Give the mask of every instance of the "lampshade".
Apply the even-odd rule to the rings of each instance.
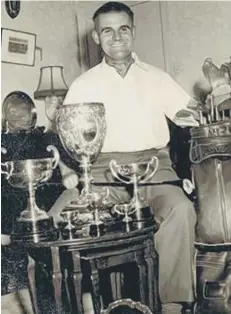
[[[40,75],[39,82],[37,89],[34,93],[34,98],[37,99],[45,98],[49,96],[65,96],[67,92],[68,88],[65,82],[63,75],[63,67],[61,66],[48,66],[44,67],[41,67],[40,71]]]

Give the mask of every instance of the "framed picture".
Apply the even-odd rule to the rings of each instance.
[[[36,37],[35,34],[4,28],[2,28],[2,36],[1,40],[2,40],[1,52],[2,62],[16,64],[31,66],[34,66],[35,60]]]

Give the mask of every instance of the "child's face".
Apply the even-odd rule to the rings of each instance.
[[[32,115],[31,108],[25,103],[23,102],[15,104],[13,103],[9,105],[9,110],[7,114],[6,119],[11,122],[9,123],[20,129],[27,129],[31,124]]]

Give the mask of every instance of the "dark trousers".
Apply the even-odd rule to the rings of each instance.
[[[193,205],[185,195],[181,188],[170,185],[161,185],[159,186],[149,186],[141,189],[140,195],[145,197],[152,209],[156,219],[160,223],[160,228],[156,234],[155,239],[156,249],[159,255],[159,286],[160,296],[162,303],[188,301],[193,301],[194,296],[193,289],[193,267],[194,245],[194,232],[196,220],[196,216]],[[92,173],[95,181],[100,182],[113,182],[114,180],[108,165],[113,158],[120,164],[148,161],[154,156],[158,156],[159,162],[158,170],[151,181],[175,180],[178,178],[171,166],[171,162],[168,149],[165,148],[160,150],[153,149],[144,151],[123,153],[118,152],[108,153],[100,153],[96,161],[93,166]],[[128,202],[131,197],[125,187],[110,187],[110,200],[114,203],[119,203]]]

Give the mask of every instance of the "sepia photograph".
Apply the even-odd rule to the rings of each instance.
[[[2,0],[1,5],[1,249],[1,314],[231,314],[231,1],[88,1]]]

